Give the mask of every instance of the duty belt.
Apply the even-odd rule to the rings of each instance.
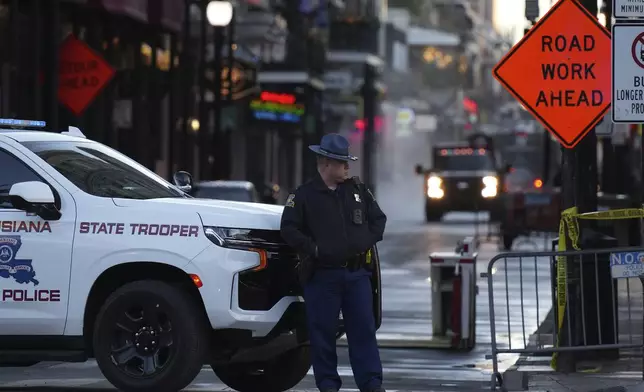
[[[342,267],[346,268],[350,271],[356,271],[363,267],[364,265],[364,260],[365,254],[363,253],[364,254],[359,254],[346,259],[342,265]]]

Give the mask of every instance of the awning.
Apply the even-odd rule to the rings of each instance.
[[[185,8],[185,4],[184,0],[148,0],[148,15],[150,23],[160,25],[165,29],[174,32],[181,32]]]
[[[123,15],[139,21],[147,23],[148,21],[148,0],[101,0],[101,3],[104,9],[111,13]],[[159,1],[161,0],[154,0]]]

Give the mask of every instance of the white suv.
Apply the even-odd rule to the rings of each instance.
[[[39,122],[0,119],[0,126],[22,126],[23,130],[0,129],[0,362],[83,361],[94,357],[106,378],[122,391],[176,392],[191,383],[206,362],[223,382],[240,392],[285,391],[298,384],[310,368],[303,304],[295,270],[298,256],[280,239],[279,228],[282,207],[263,204],[194,199],[187,195],[191,179],[187,173],[175,177],[176,187],[110,147],[86,139],[75,127],[62,134],[24,130],[25,126],[45,126]],[[380,320],[379,268],[375,272],[376,317]]]

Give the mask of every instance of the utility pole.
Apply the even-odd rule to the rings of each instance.
[[[621,173],[626,168],[619,165],[620,160],[618,157],[623,155],[624,151],[620,151],[613,145],[610,135],[601,139],[602,151],[601,186],[602,193],[612,194],[623,193],[625,176],[616,176],[615,173]],[[613,0],[604,0],[602,9],[606,22],[605,26],[610,32],[612,25],[612,6]]]
[[[580,142],[574,149],[565,149],[564,154],[564,160],[568,167],[568,172],[571,173],[573,178],[569,178],[571,182],[562,181],[562,189],[570,189],[572,184],[573,189],[572,194],[574,203],[577,207],[580,213],[587,212],[596,211],[597,207],[597,192],[598,188],[597,167],[597,139],[594,127]],[[598,7],[597,0],[580,0],[581,5],[588,10],[591,15],[598,15]],[[573,205],[566,205],[567,208]]]

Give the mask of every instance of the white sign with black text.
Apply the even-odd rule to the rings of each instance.
[[[644,123],[644,23],[634,24],[614,25],[612,35],[612,122],[617,123]]]
[[[613,0],[613,16],[616,18],[644,18],[644,0]]]

